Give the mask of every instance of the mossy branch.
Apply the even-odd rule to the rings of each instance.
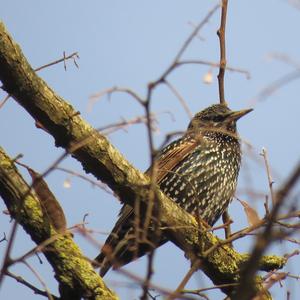
[[[34,192],[29,192],[30,188],[19,173],[11,160],[0,146],[0,194],[4,201],[12,217],[16,219],[19,223],[31,237],[34,242],[38,245],[45,244],[45,241],[49,241],[42,251],[53,268],[55,272],[55,277],[59,283],[59,288],[61,295],[61,299],[97,299],[101,300],[106,299],[117,299],[117,297],[112,291],[107,288],[102,279],[95,271],[83,255],[80,249],[74,242],[70,234],[60,234],[56,232],[54,227],[49,223],[49,219],[42,209],[41,204],[39,200]],[[12,262],[9,259],[7,263]]]

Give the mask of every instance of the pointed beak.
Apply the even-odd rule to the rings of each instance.
[[[229,119],[237,121],[239,119],[250,112],[254,110],[252,109],[245,109],[243,110],[231,112],[229,116],[228,117]]]

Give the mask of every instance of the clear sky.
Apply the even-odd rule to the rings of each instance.
[[[169,65],[181,46],[193,29],[218,1],[139,1],[135,0],[91,1],[19,1],[11,0],[2,2],[0,16],[34,68],[62,57],[63,51],[67,54],[77,51],[80,57],[78,70],[71,61],[67,61],[67,72],[62,64],[43,70],[39,73],[54,90],[73,105],[96,128],[119,121],[123,118],[130,119],[143,114],[141,107],[126,94],[114,94],[109,101],[105,96],[88,111],[89,96],[112,86],[128,87],[145,97],[147,84],[158,78]],[[300,10],[286,0],[245,0],[229,1],[227,28],[227,60],[229,66],[248,70],[251,75],[250,80],[238,72],[227,72],[225,80],[226,99],[232,109],[253,107],[254,111],[239,122],[239,131],[244,140],[252,144],[251,151],[246,147],[237,195],[247,201],[263,215],[264,195],[268,193],[267,176],[260,153],[263,146],[267,149],[276,188],[286,178],[299,159],[300,148],[299,137],[300,90],[299,80],[293,81],[267,97],[257,98],[259,94],[274,81],[300,67],[300,44],[299,40]],[[120,205],[114,197],[74,177],[55,171],[47,177],[47,182],[62,204],[70,226],[81,222],[85,213],[89,213],[88,220],[90,228],[107,233],[115,222]],[[37,130],[31,117],[11,98],[0,111],[0,134],[1,146],[13,157],[20,153],[24,155],[23,162],[41,173],[64,151],[54,147],[53,139],[41,130]],[[169,79],[186,101],[190,109],[194,113],[218,101],[217,70],[213,70],[213,84],[203,84],[203,76],[212,70],[206,66],[193,65],[176,69]],[[155,144],[159,145],[167,132],[185,129],[190,119],[177,99],[167,87],[161,86],[154,92],[152,110],[158,114],[159,130],[155,134]],[[157,251],[155,262],[156,271],[153,282],[174,290],[190,266],[181,251],[169,243]],[[148,169],[149,161],[147,138],[144,125],[134,125],[126,131],[119,131],[109,137],[111,141],[133,165],[142,170]],[[184,58],[218,62],[219,50],[216,32],[219,25],[220,12],[217,12],[199,34],[185,54]],[[7,277],[0,293],[0,299],[30,299],[39,298],[30,291]],[[106,278],[107,283],[120,294],[121,299],[131,299],[140,294],[140,290],[124,285],[128,280],[116,272],[110,272]],[[53,293],[57,294],[53,274],[46,261],[41,266],[35,256],[28,260],[40,273]],[[19,228],[12,256],[20,255],[34,246],[29,237]],[[247,219],[240,204],[235,200],[229,210],[235,222],[232,229],[237,230],[247,225]],[[290,280],[288,285],[283,282],[283,288],[273,288],[276,299],[283,299],[287,289],[292,292],[291,299],[296,299],[300,291],[299,282]],[[87,256],[94,257],[99,251],[86,240],[75,234],[75,238]],[[212,285],[199,271],[190,281],[188,288],[204,287]],[[21,264],[12,269],[17,274],[22,275],[39,286],[37,279]],[[128,270],[144,276],[146,259],[128,265]],[[269,252],[284,253],[294,250],[296,246],[280,244],[271,248]],[[69,157],[60,165],[82,172],[80,164]],[[0,215],[0,234],[9,232],[9,218],[5,215]],[[251,238],[236,242],[237,250],[247,251],[252,244]],[[297,275],[300,267],[299,259],[295,258],[288,265],[288,270]],[[65,188],[63,182],[68,178],[71,182],[71,188]],[[95,234],[100,243],[105,239],[105,235]],[[0,247],[0,260],[3,256],[5,242]],[[209,294],[216,299],[222,299],[222,294]],[[1,211],[5,209],[4,203],[0,202]],[[6,95],[0,91],[0,100]],[[22,170],[25,177],[29,180],[28,174]],[[245,193],[246,188],[253,193]]]

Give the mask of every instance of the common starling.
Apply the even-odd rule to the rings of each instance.
[[[253,109],[249,109],[238,111],[232,111],[226,105],[215,104],[196,114],[191,121],[184,135],[167,146],[160,152],[155,160],[156,180],[160,188],[166,195],[189,213],[202,219],[212,226],[219,218],[226,209],[233,197],[236,188],[241,159],[241,152],[239,139],[236,128],[236,121]],[[100,254],[95,259],[101,268],[100,273],[103,277],[111,267],[119,267],[128,263],[166,242],[167,238],[162,235],[153,247],[154,235],[154,229],[150,226],[147,233],[147,242],[137,242],[134,226],[134,209],[128,205],[124,205],[121,210],[119,219],[105,243]]]

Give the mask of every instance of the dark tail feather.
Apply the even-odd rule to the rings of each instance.
[[[154,248],[158,247],[165,243],[168,240],[164,239],[159,241],[158,245],[154,247],[148,243],[140,243],[137,250],[133,250],[132,240],[124,244],[124,240],[119,242],[113,249],[110,245],[105,244],[100,254],[95,258],[96,264],[93,265],[96,267],[100,267],[100,276],[103,277],[108,272],[110,268],[117,269],[133,261],[150,252]]]
[[[93,264],[95,268],[100,267],[100,271],[99,273],[101,277],[104,277],[105,275],[111,267],[111,265],[109,261],[108,261],[105,263],[106,258],[104,254],[101,252],[94,260],[97,262]]]
[[[96,263],[93,265],[96,267],[100,267],[100,275],[103,277],[112,266],[115,269],[119,268],[140,257],[151,251],[153,249],[165,243],[168,240],[158,238],[153,229],[150,226],[146,235],[146,239],[150,242],[137,242],[137,238],[133,226],[134,217],[132,208],[128,205],[124,205],[120,213],[120,217],[106,241],[99,255],[95,259]]]

